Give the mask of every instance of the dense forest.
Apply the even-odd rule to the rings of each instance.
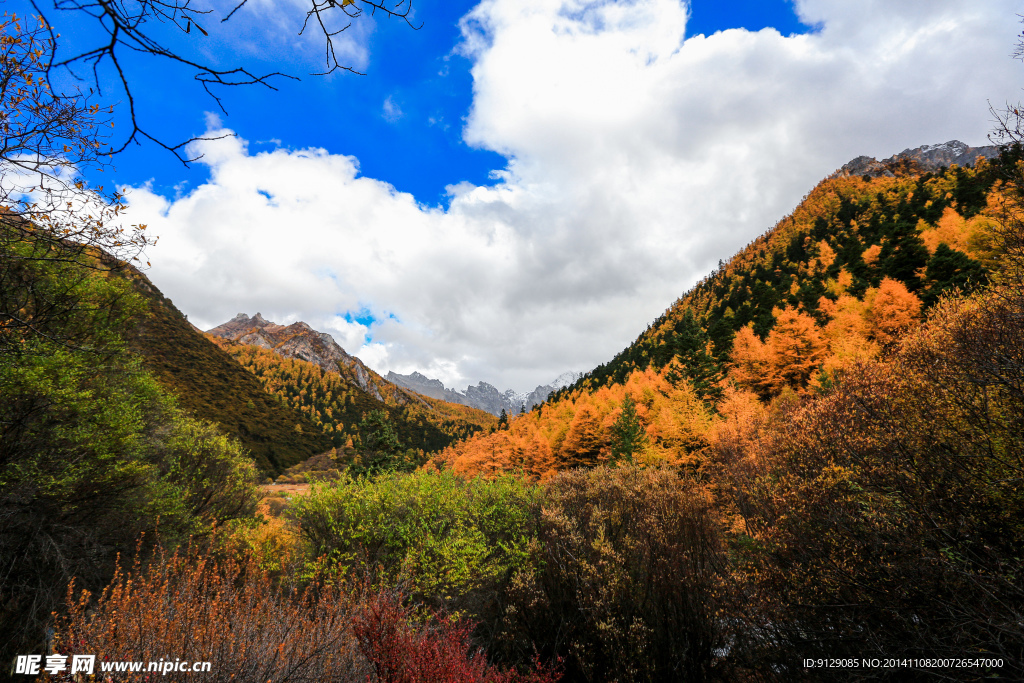
[[[712,359],[720,364],[729,360],[735,337],[746,326],[763,341],[779,320],[777,309],[795,310],[812,317],[819,328],[847,314],[852,302],[869,307],[882,283],[898,282],[925,307],[936,302],[942,294],[955,288],[963,293],[984,284],[996,260],[992,238],[993,217],[1001,211],[1005,173],[1015,161],[1004,159],[964,168],[955,165],[937,172],[920,172],[911,159],[892,164],[892,177],[834,175],[814,188],[795,211],[726,262],[677,301],[631,345],[612,360],[588,373],[575,385],[562,390],[563,396],[582,386],[597,386],[608,381],[622,382],[633,369],[662,368],[675,356],[706,373]],[[884,321],[887,312],[879,310],[871,318]],[[703,345],[705,332],[713,343],[708,350]],[[695,374],[698,385],[707,382]]]
[[[827,392],[848,364],[881,358],[903,334],[917,326],[932,306],[954,294],[964,297],[987,283],[1003,259],[998,233],[1009,200],[1005,182],[1020,159],[1012,152],[992,162],[981,160],[973,168],[952,167],[937,173],[922,173],[909,162],[900,163],[892,177],[835,176],[820,183],[796,210],[684,295],[629,348],[510,424],[506,431],[465,441],[445,451],[440,459],[467,474],[520,467],[539,477],[567,467],[610,462],[625,399],[631,401],[643,427],[644,448],[637,455],[648,462],[688,462],[707,447],[707,435],[726,397],[746,396],[765,402],[783,394],[799,396]]]

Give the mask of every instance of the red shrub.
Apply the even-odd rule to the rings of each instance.
[[[538,663],[533,673],[522,675],[513,669],[501,670],[488,663],[484,651],[473,647],[470,641],[473,624],[466,622],[455,623],[436,617],[426,624],[416,626],[411,621],[411,610],[403,606],[396,596],[385,592],[364,603],[353,618],[353,629],[363,654],[371,663],[380,683],[553,683],[561,678],[559,673]]]

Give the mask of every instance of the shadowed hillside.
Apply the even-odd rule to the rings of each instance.
[[[290,466],[331,448],[331,440],[305,415],[264,391],[258,379],[187,321],[186,317],[142,274],[132,268],[129,275],[136,289],[149,303],[150,315],[141,320],[130,335],[131,347],[143,356],[145,365],[159,382],[176,395],[180,406],[195,416],[217,422],[225,433],[238,439],[249,450],[262,470],[278,473]]]

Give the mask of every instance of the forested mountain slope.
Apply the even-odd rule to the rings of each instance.
[[[176,395],[180,406],[196,417],[216,422],[226,434],[238,439],[250,452],[262,470],[277,473],[314,455],[331,449],[331,441],[308,416],[264,391],[258,379],[187,321],[186,317],[139,271],[128,267],[124,272],[148,304],[148,315],[139,316],[137,325],[128,335],[132,348],[143,357],[145,366],[163,386]]]
[[[322,335],[301,322],[285,327],[269,323],[233,332],[218,328],[222,335],[208,337],[258,379],[264,390],[308,418],[318,431],[328,436],[333,447],[359,446],[361,438],[359,424],[370,411],[381,410],[386,413],[404,447],[426,452],[435,451],[497,424],[496,417],[481,410],[425,396],[386,381],[355,358],[350,356],[327,335]]]
[[[234,318],[206,332],[212,336],[272,351],[283,358],[292,358],[315,364],[328,371],[338,374],[349,384],[355,385],[378,400],[404,400],[397,388],[368,367],[358,358],[347,353],[330,334],[317,331],[306,323],[301,321],[285,326],[266,320],[258,311],[252,318],[241,312]]]
[[[952,291],[967,293],[987,283],[1000,258],[993,230],[1005,200],[1003,182],[1017,159],[980,157],[974,166],[936,167],[949,151],[923,147],[925,154],[913,149],[882,162],[859,158],[816,186],[794,211],[682,296],[627,349],[496,434],[478,437],[446,450],[439,459],[466,473],[520,468],[541,478],[565,467],[596,464],[622,457],[680,465],[694,461],[707,443],[708,431],[721,410],[754,410],[752,401],[768,401],[788,392],[826,391],[848,364],[876,358],[919,321],[924,311]]]
[[[885,277],[900,282],[925,305],[933,304],[942,293],[953,288],[970,289],[984,283],[992,259],[990,230],[1003,162],[985,159],[973,166],[936,167],[934,147],[906,151],[880,163],[860,156],[815,187],[792,213],[723,264],[672,305],[637,340],[608,363],[597,367],[572,387],[599,385],[609,380],[621,383],[633,368],[664,367],[675,355],[692,353],[692,323],[687,322],[688,310],[711,338],[714,358],[727,361],[737,331],[751,323],[756,336],[764,338],[776,324],[775,308],[792,308],[811,315],[819,325],[828,323],[832,306],[845,296],[863,301],[869,289],[879,287]],[[975,149],[979,156],[992,153],[993,148]]]

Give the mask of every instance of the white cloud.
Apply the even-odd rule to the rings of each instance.
[[[358,176],[358,160],[323,150],[252,152],[238,138],[200,144],[211,180],[171,203],[140,188],[131,195],[132,219],[147,222],[162,240],[152,252],[154,281],[199,325],[213,326],[243,310],[283,322],[301,319],[336,334],[341,344],[380,370],[423,371],[452,385],[483,379],[503,388],[528,389],[569,369],[587,370],[622,349],[695,280],[794,208],[817,181],[856,155],[888,156],[902,149],[956,138],[983,145],[989,125],[987,105],[1017,98],[1021,67],[1007,56],[1015,44],[1017,2],[800,0],[796,5],[803,21],[821,26],[815,33],[786,37],[769,28],[756,33],[735,30],[685,39],[687,7],[671,0],[589,3],[572,0],[485,0],[463,20],[463,52],[473,59],[474,96],[463,136],[469,144],[501,152],[509,160],[495,188],[453,184],[449,209],[426,208],[382,181]],[[366,309],[379,320],[370,330],[336,316]]]
[[[393,96],[388,96],[384,101],[382,108],[382,117],[390,123],[396,122],[403,117],[403,112],[399,105],[394,100]]]

